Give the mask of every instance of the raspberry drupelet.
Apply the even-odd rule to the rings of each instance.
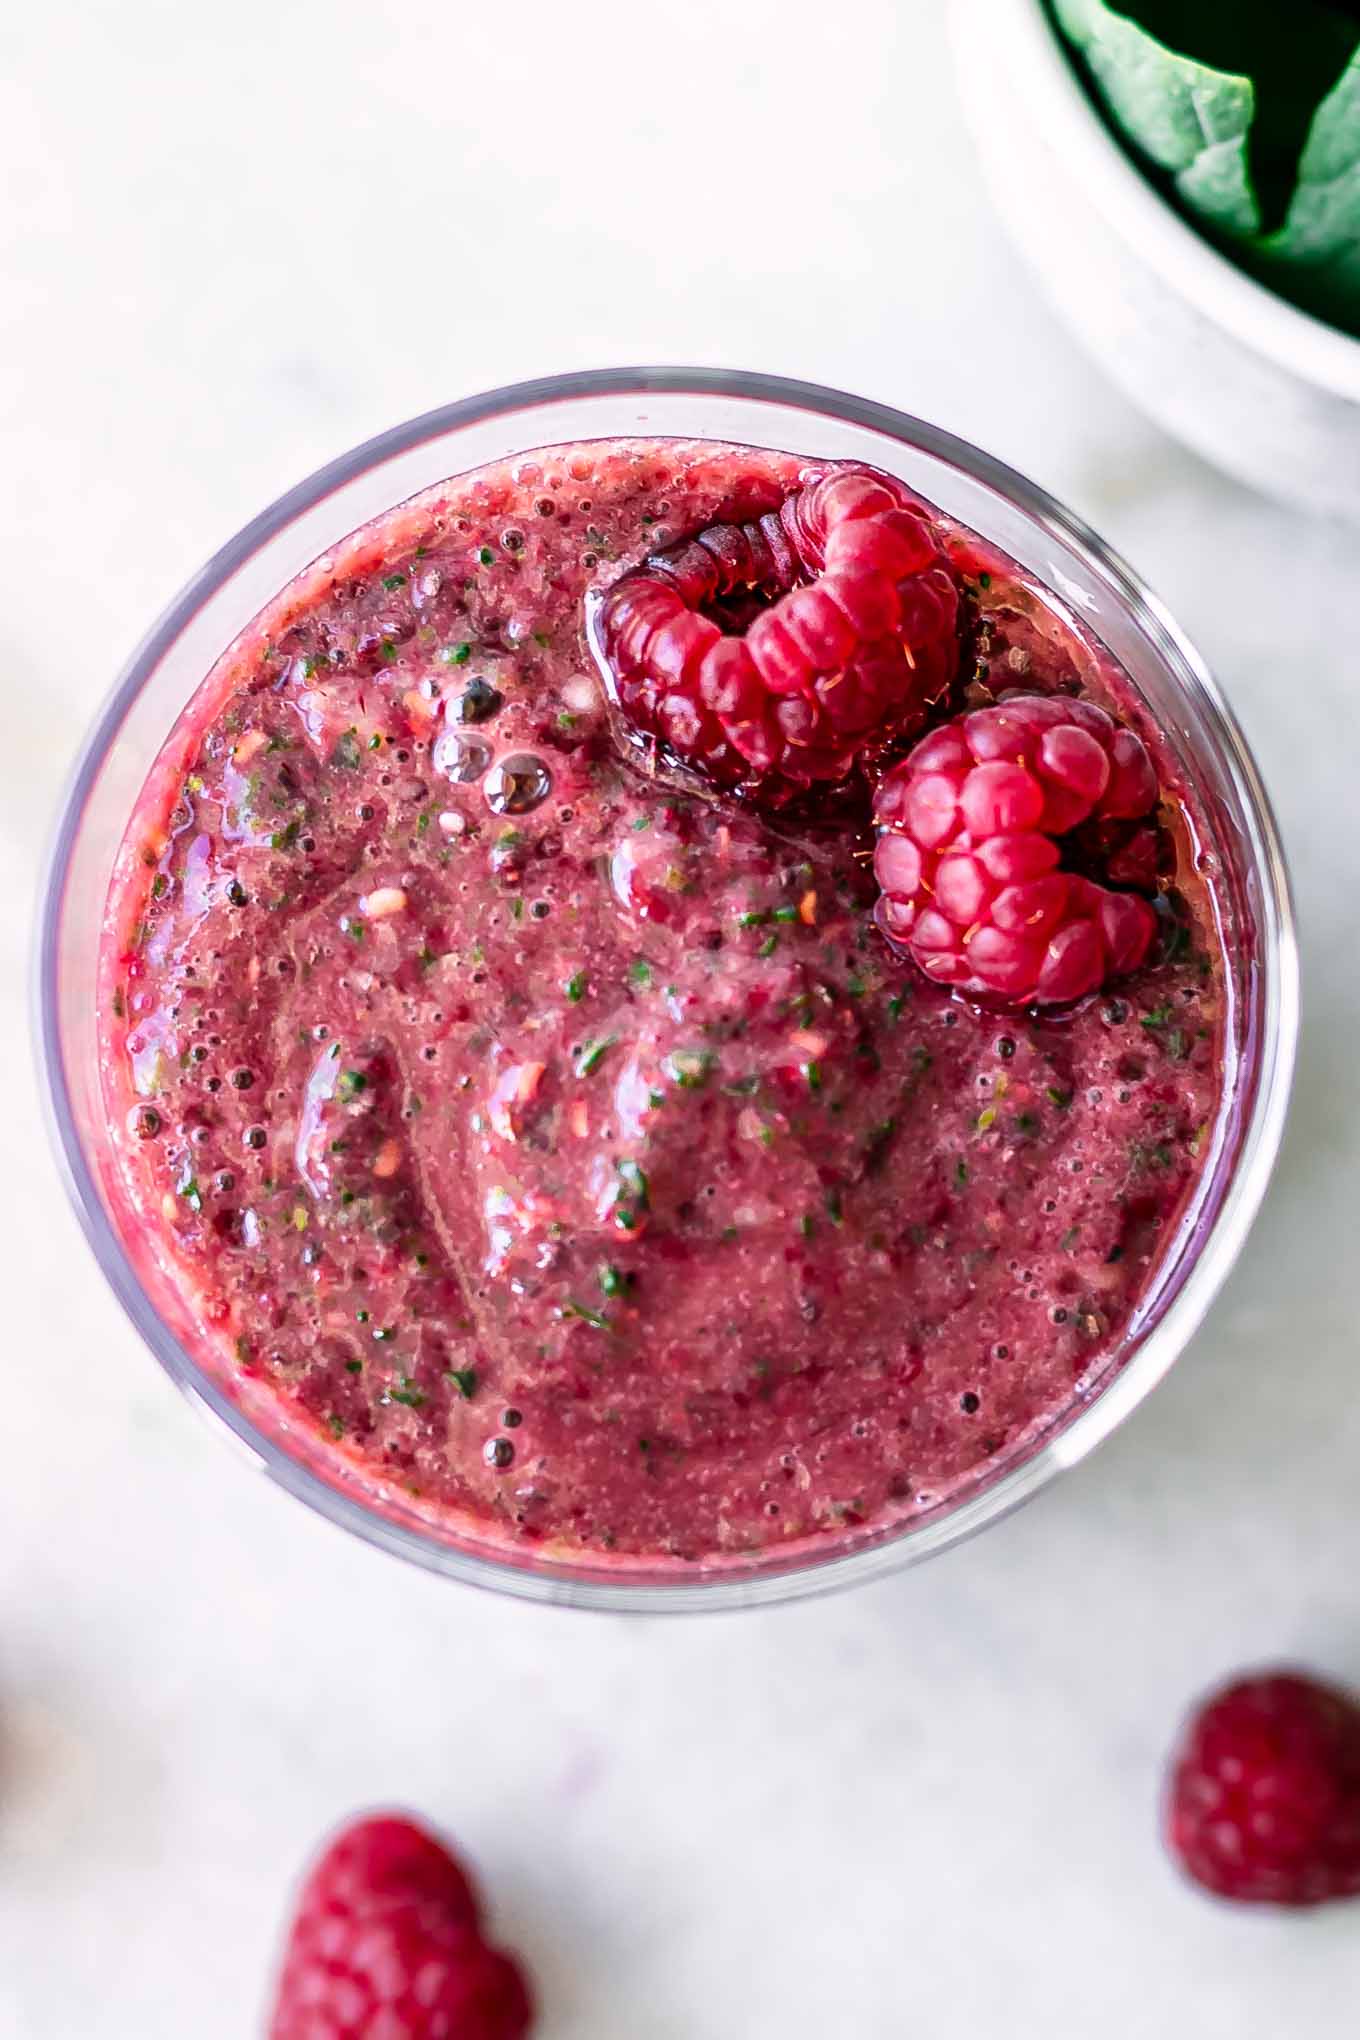
[[[1084,822],[1141,818],[1153,811],[1160,795],[1155,771],[1141,739],[1092,702],[1059,696],[1018,693],[947,723],[923,738],[881,784],[875,802],[875,873],[882,892],[876,911],[880,928],[931,978],[965,993],[1017,1006],[1068,1004],[1142,963],[1158,925],[1150,904],[1136,893],[1116,891],[1062,867],[1060,839]]]
[[[777,800],[811,784],[843,780],[867,739],[914,732],[956,676],[960,592],[926,513],[901,484],[876,472],[843,467],[822,475],[808,470],[799,488],[748,522],[714,524],[689,540],[654,554],[610,589],[594,613],[593,632],[607,691],[626,723],[720,785]]]
[[[1351,1695],[1294,1671],[1280,1669],[1243,1678],[1213,1695],[1189,1720],[1173,1762],[1166,1809],[1166,1836],[1169,1849],[1189,1877],[1214,1895],[1239,1902],[1301,1907],[1360,1894],[1360,1707]]]

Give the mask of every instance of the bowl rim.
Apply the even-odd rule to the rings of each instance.
[[[1299,1016],[1299,971],[1292,892],[1278,826],[1250,749],[1205,661],[1153,592],[1083,520],[1026,477],[956,435],[881,403],[805,381],[710,367],[629,366],[568,372],[478,392],[407,420],[340,454],[265,507],[193,575],[135,648],[86,734],[58,811],[36,924],[32,1000],[39,1087],[59,1168],[82,1231],[123,1310],[172,1380],[269,1477],[328,1521],[444,1577],[532,1601],[616,1612],[706,1612],[809,1598],[903,1569],[968,1538],[1020,1506],[1101,1443],[1166,1375],[1203,1319],[1243,1246],[1269,1183],[1282,1137],[1294,1066]],[[1221,746],[1225,770],[1259,834],[1253,857],[1264,893],[1266,967],[1262,976],[1262,1032],[1267,1044],[1233,1170],[1184,1280],[1119,1372],[1024,1458],[941,1514],[845,1550],[768,1568],[641,1580],[622,1566],[608,1579],[564,1560],[534,1566],[448,1544],[361,1501],[267,1436],[180,1342],[154,1305],[106,1208],[72,1108],[60,1027],[63,918],[73,855],[87,801],[128,710],[182,631],[229,577],[293,520],[353,480],[424,443],[496,416],[534,412],[568,400],[642,396],[730,398],[806,411],[865,428],[919,450],[993,489],[1070,552],[1134,615]]]
[[[1360,403],[1360,339],[1297,306],[1250,275],[1187,222],[1141,170],[1095,106],[1079,75],[1076,56],[1065,40],[1045,0],[971,0],[979,33],[1005,38],[1014,90],[1029,103],[1033,123],[1076,168],[1082,187],[1100,211],[1116,220],[1130,243],[1211,320],[1283,368],[1337,397]]]

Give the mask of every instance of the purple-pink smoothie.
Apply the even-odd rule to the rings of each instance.
[[[793,487],[799,460],[752,449],[657,440],[559,447],[457,478],[357,532],[287,587],[214,667],[169,740],[132,820],[114,875],[104,969],[103,1080],[128,1201],[212,1368],[271,1398],[375,1493],[393,1493],[450,1530],[568,1555],[713,1562],[937,1508],[1024,1448],[1097,1384],[1132,1316],[1152,1296],[1223,1101],[1224,972],[1212,894],[1195,865],[1195,820],[1171,756],[1109,655],[973,535],[939,519],[968,616],[950,712],[1015,686],[1085,693],[1142,733],[1163,782],[1160,940],[1140,970],[1069,1010],[1000,1013],[931,985],[875,931],[866,802],[770,813],[646,772],[613,727],[584,632],[584,600],[653,549],[710,523],[751,475]]]

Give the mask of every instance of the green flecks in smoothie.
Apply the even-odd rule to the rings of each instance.
[[[484,567],[489,567],[493,565],[495,560],[495,554],[491,547],[483,545],[479,550],[478,555],[479,563]]]
[[[392,592],[406,585],[406,575],[400,572],[396,572],[383,577],[382,586],[387,592]]]
[[[707,1081],[716,1065],[717,1058],[710,1050],[676,1050],[666,1057],[665,1070],[672,1081],[682,1088],[691,1090],[701,1088]]]
[[[203,1200],[199,1184],[193,1173],[186,1169],[176,1185],[177,1193],[194,1213],[201,1213],[203,1206]]]
[[[1079,1228],[1072,1226],[1065,1231],[1060,1241],[1060,1250],[1064,1252],[1070,1252],[1077,1242],[1079,1235]]]
[[[823,1201],[826,1214],[833,1226],[840,1227],[843,1223],[843,1207],[839,1192],[831,1191],[826,1194]]]
[[[573,1299],[569,1299],[560,1309],[560,1316],[565,1319],[578,1319],[596,1330],[609,1332],[612,1328],[609,1319],[604,1315]]]
[[[399,1404],[412,1409],[418,1409],[425,1403],[426,1397],[412,1382],[409,1376],[402,1374],[397,1377],[398,1385],[383,1392],[380,1400]]]
[[[1059,1110],[1067,1110],[1073,1102],[1073,1093],[1058,1086],[1049,1086],[1046,1090],[1046,1095],[1050,1102]]]
[[[639,1164],[634,1160],[625,1158],[616,1164],[618,1182],[613,1210],[614,1223],[620,1231],[633,1232],[639,1228],[642,1216],[649,1208],[649,1190],[648,1179]]]
[[[350,1359],[344,1363],[345,1371],[352,1374],[358,1374],[362,1372],[363,1362],[358,1359]]]
[[[361,1071],[350,1069],[342,1072],[337,1084],[337,1095],[346,1100],[356,1099],[367,1089],[368,1081],[367,1076]]]
[[[764,925],[770,918],[768,911],[764,910],[746,910],[737,915],[737,925],[741,928],[755,928]]]
[[[969,1171],[967,1162],[960,1156],[956,1161],[954,1176],[956,1187],[962,1189],[967,1186],[969,1179]]]
[[[806,1082],[809,1092],[814,1094],[820,1092],[823,1086],[823,1075],[820,1063],[815,1060],[810,1060],[801,1064],[801,1072]]]
[[[583,1077],[591,1075],[601,1064],[612,1047],[617,1046],[617,1037],[611,1035],[582,1043],[573,1051],[577,1075]]]
[[[585,971],[577,970],[566,982],[563,988],[565,996],[570,1003],[577,1004],[583,999],[588,989],[588,979]]]
[[[340,769],[358,771],[362,763],[362,755],[357,728],[351,727],[337,739],[330,756],[330,763]]]
[[[997,1118],[996,1108],[988,1106],[978,1113],[974,1122],[975,1130],[980,1133],[984,1133],[991,1129]]]
[[[1173,1017],[1172,1008],[1165,1003],[1151,1009],[1140,1017],[1140,1026],[1149,1030],[1158,1030],[1166,1026]]]
[[[634,959],[629,968],[629,976],[631,983],[640,988],[648,987],[652,981],[652,967],[645,959]]]
[[[774,955],[779,945],[779,936],[772,933],[762,942],[757,951],[758,957],[765,959]]]
[[[399,656],[399,651],[397,646],[391,639],[385,638],[380,643],[380,657],[383,664],[390,665],[396,663]]]
[[[333,1411],[326,1419],[328,1427],[336,1439],[342,1438],[345,1433],[345,1426],[343,1418]]]
[[[631,1284],[632,1278],[613,1264],[600,1265],[597,1277],[601,1291],[606,1297],[613,1298],[624,1294]]]
[[[799,1230],[802,1237],[806,1239],[812,1238],[816,1231],[816,1220],[809,1214],[803,1214],[799,1221]]]
[[[438,654],[440,661],[446,664],[457,665],[466,664],[471,656],[472,648],[470,642],[461,642],[454,645],[447,645],[441,648]]]
[[[472,1368],[446,1370],[447,1377],[455,1386],[463,1399],[471,1400],[475,1394],[478,1384],[478,1376],[476,1370]]]

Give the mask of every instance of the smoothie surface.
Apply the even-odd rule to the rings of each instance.
[[[205,1364],[275,1396],[365,1482],[459,1532],[571,1554],[711,1562],[935,1508],[1026,1446],[1098,1384],[1133,1316],[1152,1299],[1220,1111],[1229,1059],[1221,946],[1177,767],[1109,657],[981,541],[940,520],[968,605],[955,708],[1018,686],[1085,693],[1140,730],[1164,786],[1161,939],[1145,967],[1067,1011],[998,1013],[931,985],[876,932],[866,803],[769,815],[646,772],[617,740],[584,634],[583,600],[649,551],[711,522],[747,478],[794,486],[796,457],[692,442],[643,440],[552,448],[453,480],[356,533],[286,588],[219,662],[169,740],[135,814],[115,872],[104,966],[103,1083],[130,1206],[198,1329]]]

